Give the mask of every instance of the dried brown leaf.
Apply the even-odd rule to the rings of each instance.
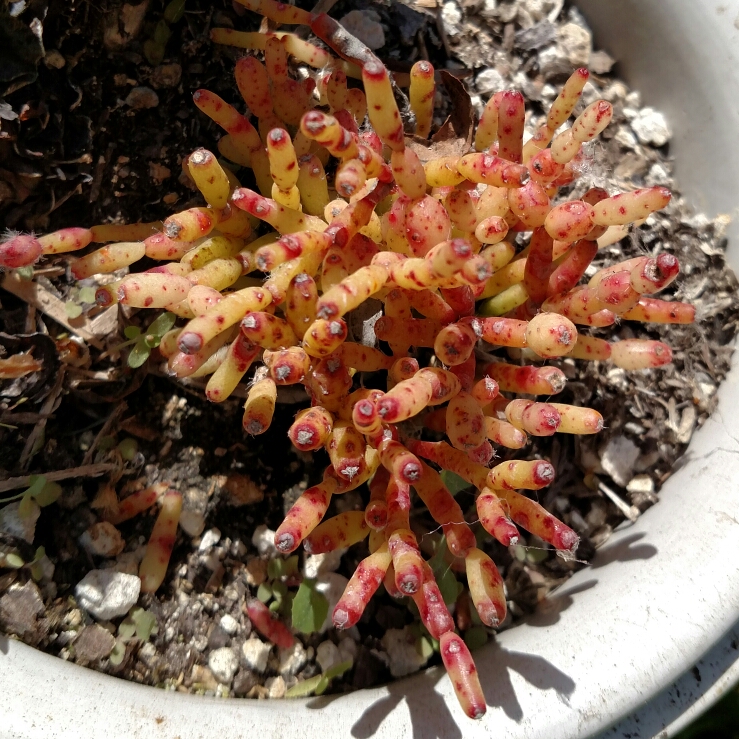
[[[430,145],[426,140],[415,137],[406,137],[405,144],[414,151],[423,163],[441,157],[462,156],[469,152],[471,148],[476,118],[470,97],[463,83],[457,77],[442,69],[440,74],[443,85],[451,101],[452,112],[436,133],[432,136]]]

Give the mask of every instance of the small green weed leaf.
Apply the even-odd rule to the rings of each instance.
[[[18,514],[21,519],[25,519],[30,517],[33,513],[34,509],[34,501],[31,495],[26,492],[22,497],[19,504]]]
[[[258,600],[265,604],[269,602],[272,598],[272,589],[269,584],[263,583],[259,585],[256,596]]]
[[[150,349],[146,344],[144,340],[139,340],[131,350],[128,356],[128,365],[134,369],[142,366],[147,360],[150,354]]]
[[[325,675],[326,674],[322,675],[320,680],[314,691],[317,696],[321,695],[325,692],[329,685],[330,681]]]
[[[161,338],[166,333],[173,327],[177,317],[174,313],[166,312],[156,318],[148,327],[148,333]]]
[[[344,661],[333,666],[324,672],[324,676],[329,680],[342,675],[353,667],[353,659],[349,659]]]
[[[164,18],[168,23],[173,24],[180,20],[184,14],[186,0],[171,0],[165,8],[164,13]]]
[[[427,660],[434,654],[434,650],[432,645],[429,639],[425,637],[419,637],[415,644],[416,650],[420,655],[423,659]]]
[[[119,624],[118,629],[119,638],[124,642],[126,642],[133,638],[136,633],[136,625],[130,616]]]
[[[473,651],[484,645],[488,640],[488,632],[483,628],[478,626],[474,626],[465,631],[464,638],[465,643],[471,651]]]
[[[28,488],[25,492],[30,496],[35,497],[41,493],[47,482],[46,477],[42,475],[32,475],[30,478],[30,484]]]
[[[67,301],[64,305],[66,314],[68,318],[73,319],[79,317],[82,313],[82,308],[79,304],[72,301]]]
[[[287,698],[295,698],[304,697],[312,694],[319,685],[323,679],[323,675],[317,675],[291,687],[286,691],[285,696]]]
[[[135,631],[137,638],[144,642],[148,641],[152,633],[155,632],[157,623],[154,614],[142,608],[135,608],[131,613],[131,618],[135,625]]]
[[[293,627],[306,634],[314,633],[322,626],[328,613],[328,601],[322,594],[315,590],[315,581],[305,580],[300,586],[292,604],[292,621]]]
[[[57,501],[63,492],[62,486],[55,482],[47,482],[43,487],[40,492],[32,496],[40,507],[45,507]]]
[[[96,303],[96,289],[92,287],[82,287],[79,292],[79,301],[82,303],[92,304]]]
[[[126,338],[130,340],[137,339],[141,333],[141,329],[137,326],[131,325],[124,328],[124,334]]]
[[[125,438],[117,446],[119,452],[125,461],[132,461],[136,456],[138,449],[138,444],[136,440],[132,438]]]
[[[164,47],[169,39],[172,32],[165,20],[160,20],[157,24],[154,31],[153,38],[154,43],[159,46]]]
[[[23,280],[28,281],[32,280],[34,275],[34,269],[32,265],[21,267],[12,271],[16,274]]]
[[[25,562],[19,554],[15,552],[11,552],[5,555],[4,559],[3,566],[8,567],[14,569],[18,569],[24,566]]]
[[[274,580],[286,578],[297,574],[299,567],[299,555],[294,555],[286,559],[278,558],[271,560],[268,565],[268,578]]]
[[[109,660],[115,667],[121,664],[125,656],[126,650],[126,646],[124,642],[120,640],[117,640],[109,656]]]
[[[442,470],[441,475],[442,480],[453,496],[462,490],[470,487],[469,483],[455,473],[448,470]]]
[[[279,601],[285,600],[288,596],[288,592],[287,587],[284,582],[278,581],[274,581],[272,585],[273,596]]]

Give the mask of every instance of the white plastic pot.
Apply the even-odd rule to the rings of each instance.
[[[735,369],[721,388],[719,410],[694,437],[684,464],[666,483],[659,503],[633,525],[618,531],[596,557],[593,566],[576,574],[552,599],[546,611],[504,634],[475,655],[490,710],[480,723],[462,715],[444,670],[434,669],[384,687],[339,697],[289,701],[220,700],[171,693],[124,682],[62,661],[0,636],[0,738],[5,739],[190,739],[200,738],[367,737],[469,739],[476,737],[564,739],[596,735],[617,723],[605,736],[653,736],[668,726],[666,737],[715,699],[738,672],[730,638],[739,614],[739,371]],[[709,214],[734,211],[739,185],[738,110],[739,0],[593,0],[578,3],[592,25],[598,43],[620,61],[620,71],[646,102],[667,113],[675,134],[672,146],[680,185],[696,206]],[[731,227],[730,261],[739,268],[739,227]],[[691,669],[698,661],[699,682]]]

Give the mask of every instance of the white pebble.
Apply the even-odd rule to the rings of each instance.
[[[220,540],[221,534],[220,530],[216,528],[212,528],[203,534],[198,549],[199,552],[204,552],[213,547]]]
[[[328,639],[319,645],[316,650],[316,660],[320,666],[322,671],[325,672],[332,667],[342,661],[338,647]]]
[[[649,494],[654,492],[654,481],[648,474],[639,474],[632,478],[626,486],[627,491],[632,494],[638,493],[645,494]]]
[[[79,606],[99,620],[107,620],[124,615],[136,604],[140,592],[141,582],[138,576],[126,574],[110,570],[92,570],[76,585],[75,594]]]
[[[358,650],[357,642],[353,638],[346,636],[340,640],[338,647],[340,655],[340,661],[343,662],[350,659],[355,661]]]
[[[341,23],[346,30],[364,43],[372,50],[377,50],[385,45],[385,36],[383,26],[379,23],[380,17],[374,10],[353,10],[341,18]]]
[[[457,34],[459,30],[457,27],[462,19],[462,13],[456,3],[451,0],[443,4],[441,13],[443,22],[446,29],[451,35]]]
[[[35,535],[35,526],[40,514],[40,507],[32,500],[29,509],[30,514],[23,518],[19,514],[20,500],[9,504],[0,510],[0,532],[23,539],[30,544],[32,543]]]
[[[119,531],[110,522],[98,522],[87,529],[80,537],[79,541],[81,546],[91,555],[106,557],[112,557],[118,555],[125,547],[125,542]]]
[[[200,535],[204,529],[205,521],[202,513],[192,510],[183,510],[180,516],[179,525],[182,530],[191,537],[194,538]]]
[[[632,477],[635,463],[639,455],[639,449],[629,438],[619,436],[611,439],[603,450],[601,457],[601,464],[606,473],[610,476],[617,485],[624,487]]]
[[[262,556],[276,557],[278,553],[274,543],[275,532],[263,524],[257,527],[254,532],[251,542],[257,549],[261,557]]]
[[[306,558],[303,570],[304,577],[312,580],[317,578],[325,573],[335,571],[339,566],[343,555],[346,551],[345,547],[326,553],[311,555]]]
[[[488,68],[479,73],[475,80],[475,85],[478,91],[483,94],[488,94],[497,92],[506,88],[506,83],[502,75],[494,68]]]
[[[209,654],[208,665],[213,674],[219,682],[226,684],[230,684],[239,666],[239,661],[237,656],[232,648],[224,647],[215,650]]]
[[[631,126],[640,142],[643,144],[650,144],[657,147],[665,145],[670,139],[672,135],[663,114],[649,107],[644,107],[631,122]]]
[[[263,673],[267,667],[268,657],[271,650],[271,645],[263,642],[257,638],[245,641],[242,647],[242,653],[244,661],[247,667],[253,671]]]
[[[304,667],[308,660],[308,656],[304,647],[300,641],[296,639],[294,643],[291,647],[279,650],[279,671],[281,675],[286,676],[295,675]]]
[[[224,632],[232,636],[238,632],[239,628],[239,622],[232,616],[228,614],[224,614],[221,618],[219,622],[220,626]]]
[[[388,629],[382,639],[381,643],[389,658],[389,668],[393,677],[401,677],[415,672],[426,664],[427,659],[420,654],[415,645],[416,639],[407,627],[401,630],[397,629]]]

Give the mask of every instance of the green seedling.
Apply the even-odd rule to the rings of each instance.
[[[308,679],[292,687],[286,691],[285,697],[290,698],[294,698],[305,697],[309,695],[322,695],[327,689],[332,679],[339,677],[352,668],[353,664],[353,660],[349,659],[330,668],[321,674]]]
[[[124,335],[129,340],[117,346],[116,351],[129,346],[133,346],[128,355],[128,365],[134,369],[143,365],[149,357],[152,349],[158,347],[163,337],[174,325],[176,317],[173,313],[165,312],[152,321],[145,334],[138,326],[127,326],[124,330]]]

